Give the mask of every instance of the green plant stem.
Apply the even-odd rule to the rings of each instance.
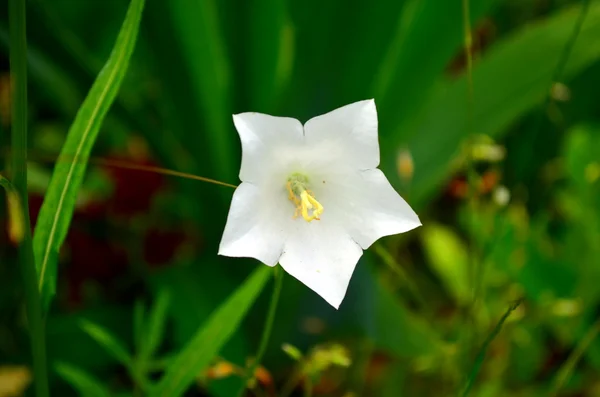
[[[474,91],[473,76],[472,33],[470,15],[470,5],[469,0],[462,0],[462,10],[464,37],[464,48],[466,60],[467,88],[467,96],[466,107],[467,115],[466,127],[468,135],[466,157],[466,165],[468,185],[469,241],[469,282],[472,293],[472,301],[464,314],[466,329],[463,336],[463,354],[465,372],[468,369],[476,335],[476,314],[482,288],[482,275],[477,244],[473,236],[475,228],[478,204],[478,177],[475,167],[472,148],[474,136],[473,127]]]
[[[560,57],[558,62],[557,67],[553,76],[553,82],[558,81],[561,77],[563,73],[575,43],[578,37],[588,12],[591,1],[589,0],[582,0],[582,4],[580,13],[574,27],[573,31],[566,44]]]
[[[581,10],[575,23],[573,31],[561,53],[555,70],[553,74],[551,84],[559,81],[562,76],[573,48],[578,37],[588,12],[590,4],[590,0],[582,0]],[[545,111],[549,105],[552,97],[549,93],[545,97],[545,102],[537,122],[536,130],[535,128],[536,136],[541,126],[541,122]]]
[[[462,393],[462,397],[467,397],[475,381],[483,363],[487,351],[490,344],[494,340],[501,330],[505,322],[513,311],[517,309],[520,304],[521,304],[522,300],[518,300],[510,306],[483,343],[475,359],[475,361],[467,379],[467,381]]]
[[[552,85],[560,80],[562,76],[573,48],[578,37],[588,12],[591,1],[589,0],[582,0],[581,10],[576,21],[572,32],[561,52],[560,56],[550,82],[550,89],[545,96],[543,104],[534,122],[533,128],[533,132],[530,144],[531,147],[536,147],[546,119],[544,116],[552,102],[552,97],[551,93]],[[518,170],[519,174],[522,170]]]
[[[237,395],[239,397],[243,396],[249,382],[254,378],[254,374],[260,363],[265,353],[270,337],[275,317],[282,285],[283,275],[283,271],[278,264],[273,270],[274,274],[274,287],[265,324],[262,335],[258,351],[252,363],[249,367],[245,377],[243,379],[243,383]]]
[[[473,293],[473,299],[470,316],[473,316],[479,293],[478,278],[479,271],[478,266],[479,264],[476,246],[473,236],[477,207],[477,175],[472,153],[473,135],[473,112],[474,98],[473,75],[472,46],[472,36],[470,20],[470,11],[469,0],[462,0],[464,31],[464,45],[466,59],[467,75],[467,125],[468,139],[466,163],[468,184],[468,204],[470,216],[470,221],[469,228],[471,229],[469,235],[470,280]]]
[[[42,317],[40,297],[37,280],[37,273],[34,261],[32,245],[28,205],[27,184],[27,64],[26,56],[27,52],[26,33],[26,0],[9,0],[10,49],[10,66],[12,89],[12,127],[11,131],[12,147],[12,168],[13,184],[21,200],[22,219],[24,223],[24,232],[23,239],[19,243],[18,251],[26,298],[26,304],[28,324],[33,361],[33,367],[36,397],[49,397],[46,361],[45,330],[44,321]]]
[[[577,364],[585,352],[596,338],[600,332],[600,318],[591,327],[560,368],[553,380],[549,395],[551,397],[558,396],[559,392],[570,377]]]

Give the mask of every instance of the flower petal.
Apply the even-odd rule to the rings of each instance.
[[[287,220],[291,218],[293,212],[283,193],[277,198],[277,193],[264,189],[260,189],[252,184],[243,182],[236,190],[233,196],[231,205],[222,239],[219,248],[219,255],[234,257],[249,257],[254,258],[270,266],[276,265],[282,252],[285,236],[284,229]],[[287,204],[284,209],[283,204]]]
[[[358,260],[362,254],[362,250],[343,228],[335,223],[320,221],[306,222],[300,218],[288,224],[290,236],[285,243],[283,253],[280,259],[281,266],[290,274],[317,293],[330,304],[337,309],[344,298],[351,277]]]
[[[337,223],[346,225],[349,235],[365,250],[381,237],[406,232],[421,225],[419,217],[399,194],[393,188],[381,170],[373,169],[332,179],[326,189],[322,187],[316,193],[321,195],[322,203],[325,208],[324,215],[329,211]]]
[[[358,102],[339,108],[328,113],[309,120],[304,127],[306,143],[311,147],[317,147],[325,145],[328,149],[331,157],[335,158],[335,161],[345,163],[356,169],[362,170],[376,168],[380,160],[379,153],[377,113],[374,100],[370,99]]]
[[[277,167],[280,162],[286,159],[282,158],[288,150],[304,145],[303,129],[302,124],[296,119],[284,117],[277,117],[259,113],[240,113],[233,116],[235,126],[240,136],[242,147],[242,162],[239,176],[242,181],[258,184],[268,178],[269,170]]]

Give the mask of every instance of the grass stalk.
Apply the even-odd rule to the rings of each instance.
[[[477,335],[476,324],[476,316],[478,305],[483,287],[483,282],[481,265],[477,243],[474,238],[474,231],[476,227],[476,220],[478,204],[478,178],[472,153],[472,148],[474,137],[473,115],[474,109],[473,59],[472,47],[473,43],[469,0],[462,0],[462,8],[464,47],[466,62],[467,97],[466,104],[466,125],[467,133],[466,168],[468,185],[469,241],[469,282],[472,293],[472,299],[469,307],[465,308],[464,320],[466,328],[462,338],[462,345],[465,375],[468,372]]]
[[[475,361],[471,369],[467,378],[466,384],[462,393],[462,397],[467,397],[469,394],[473,386],[480,371],[488,349],[491,343],[500,332],[505,322],[509,317],[512,312],[518,308],[522,301],[523,300],[518,300],[510,306],[483,343],[476,356]]]
[[[35,391],[37,397],[45,397],[49,396],[46,356],[45,325],[42,317],[40,297],[37,282],[37,275],[33,253],[28,206],[27,183],[27,151],[28,147],[27,130],[27,70],[26,13],[26,0],[9,0],[10,60],[10,66],[12,90],[12,99],[11,103],[12,119],[11,137],[12,143],[12,181],[14,188],[21,200],[21,209],[24,231],[21,241],[18,241],[18,253],[26,298],[26,307],[32,354]]]
[[[540,135],[545,123],[546,118],[544,117],[547,113],[548,109],[552,102],[552,97],[551,92],[554,84],[560,81],[562,77],[573,48],[581,30],[586,17],[588,13],[591,0],[582,0],[581,10],[576,21],[572,32],[564,46],[559,58],[550,83],[550,88],[545,96],[544,101],[536,119],[533,129],[533,139],[535,144],[540,139]]]
[[[597,320],[590,328],[580,341],[560,368],[552,382],[549,395],[550,397],[554,397],[558,396],[560,391],[570,378],[577,364],[600,332],[600,320]]]
[[[237,394],[238,397],[242,397],[250,381],[254,379],[254,375],[256,370],[259,366],[262,359],[266,351],[274,322],[277,307],[282,286],[283,274],[283,270],[278,265],[273,269],[274,273],[274,286],[269,307],[268,312],[259,347],[256,355],[248,369],[246,374],[243,379],[243,383]]]

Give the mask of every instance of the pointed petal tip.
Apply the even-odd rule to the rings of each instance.
[[[254,114],[258,114],[255,112],[242,112],[240,113],[232,114],[232,118],[235,124],[235,122],[245,121],[244,120],[244,118]]]
[[[422,226],[423,225],[416,213],[414,219],[410,219],[412,220],[408,223],[408,226],[404,232],[407,232],[415,229]]]
[[[340,299],[333,299],[330,297],[325,297],[320,294],[318,294],[324,301],[336,310],[339,311],[339,308],[345,296]]]
[[[415,220],[414,224],[415,222],[415,227],[413,228],[416,228],[422,226],[423,226],[423,225],[419,217],[417,215]]]
[[[361,102],[368,106],[373,106],[376,110],[376,106],[375,99],[373,98],[369,98],[371,99],[366,99],[359,102]]]
[[[250,112],[244,112],[240,113],[232,114],[232,119],[235,125],[236,124],[240,122],[243,122],[245,117],[252,113]]]
[[[219,249],[217,255],[229,258],[249,258],[254,259],[258,261],[262,264],[271,267],[273,267],[277,265],[278,261],[270,262],[268,263],[264,261],[264,260],[251,255],[239,253],[229,252],[225,252],[228,250],[223,249]]]
[[[229,255],[225,252],[223,252],[227,250],[223,249],[220,245],[217,253],[218,256],[231,257],[230,255]]]

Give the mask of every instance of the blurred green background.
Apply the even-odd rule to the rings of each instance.
[[[305,120],[358,100],[374,98],[378,107],[382,168],[395,187],[419,214],[424,226],[404,235],[384,238],[367,251],[359,263],[339,312],[290,276],[285,277],[283,293],[257,389],[247,395],[274,395],[303,372],[311,370],[314,396],[447,396],[463,388],[484,342],[512,303],[523,299],[488,346],[470,396],[548,396],[561,384],[558,396],[600,396],[600,339],[594,341],[600,300],[600,3],[592,1],[575,43],[568,44],[582,11],[582,1],[552,0],[470,0],[474,51],[473,104],[469,111],[461,1],[457,0],[396,0],[369,2],[354,0],[147,0],[133,57],[124,82],[98,136],[91,155],[104,159],[163,167],[237,184],[241,149],[230,115],[249,110]],[[96,379],[112,395],[143,395],[121,361],[91,336],[82,319],[101,327],[134,352],[140,312],[161,311],[162,338],[150,362],[149,376],[155,380],[217,306],[225,300],[260,262],[216,256],[233,189],[149,172],[99,166],[91,162],[77,200],[77,207],[59,260],[57,293],[46,319],[51,391],[53,396],[85,395],[68,374]],[[29,171],[30,210],[33,227],[58,154],[78,109],[110,53],[129,4],[127,0],[31,0],[27,2],[30,158]],[[23,289],[16,254],[3,226],[0,232],[0,397],[13,396],[4,385],[26,383],[29,357]],[[211,367],[186,394],[190,396],[234,396],[240,382],[234,368],[243,367],[258,347],[271,291],[268,285]],[[5,166],[11,139],[8,11],[0,5],[0,146]],[[471,305],[473,284],[469,256],[483,269],[477,275],[478,300],[472,318],[465,314]],[[469,205],[466,165],[469,157],[475,158],[475,206]],[[300,363],[280,348],[285,342],[310,355]],[[570,357],[579,358],[563,384],[556,377]],[[338,358],[326,369],[328,361],[314,352],[329,352]],[[7,224],[5,198],[1,197],[0,223]],[[293,395],[304,395],[307,383],[299,380]]]

